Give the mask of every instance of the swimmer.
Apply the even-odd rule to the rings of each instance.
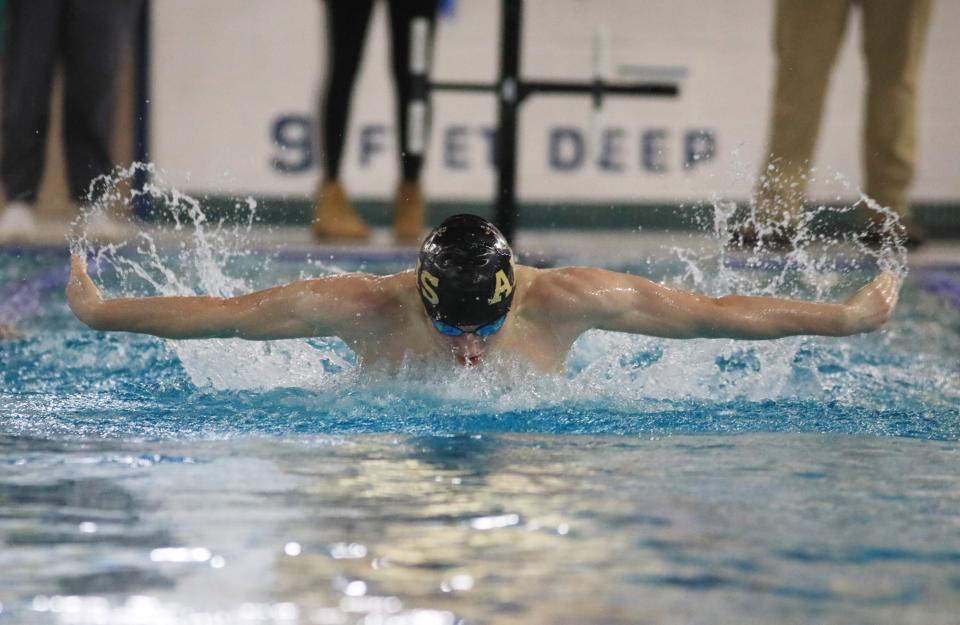
[[[584,266],[542,269],[514,264],[513,253],[503,235],[489,221],[473,215],[458,215],[445,220],[424,240],[416,268],[386,276],[352,273],[301,281],[235,297],[154,297],[105,300],[87,273],[85,260],[75,254],[71,259],[71,275],[66,292],[70,307],[81,321],[97,330],[143,333],[171,339],[231,338],[266,340],[338,336],[354,350],[361,364],[399,364],[406,356],[423,356],[468,367],[477,365],[494,352],[512,354],[544,371],[562,372],[567,353],[576,339],[587,330],[597,329],[672,338],[725,338],[757,340],[799,335],[844,336],[876,330],[890,318],[901,286],[893,274],[883,273],[842,303],[819,303],[750,296],[711,297],[669,288],[637,276]]]

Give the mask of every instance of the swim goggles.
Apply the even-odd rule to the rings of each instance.
[[[499,331],[502,327],[506,318],[505,314],[492,323],[480,326],[469,332],[462,329],[456,326],[448,324],[436,319],[431,319],[433,326],[437,331],[445,336],[456,337],[466,334],[472,333],[481,338],[485,338]]]

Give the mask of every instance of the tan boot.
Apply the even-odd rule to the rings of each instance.
[[[409,243],[418,243],[423,235],[425,215],[425,206],[422,188],[419,182],[410,182],[406,181],[399,183],[394,201],[394,221],[393,225],[395,239],[400,242]]]
[[[369,238],[370,232],[368,227],[359,216],[348,200],[342,184],[338,181],[329,181],[323,183],[317,193],[314,206],[314,219],[312,225],[312,232],[317,239],[354,239],[361,240]]]

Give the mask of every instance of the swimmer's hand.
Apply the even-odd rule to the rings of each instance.
[[[888,272],[883,272],[868,284],[860,289],[844,303],[847,314],[850,334],[869,332],[876,330],[889,320],[897,302],[901,285],[899,280]]]
[[[97,313],[103,305],[103,299],[100,291],[88,275],[86,261],[80,256],[73,254],[70,259],[71,271],[66,290],[66,295],[69,306],[78,319],[90,327],[97,327]]]

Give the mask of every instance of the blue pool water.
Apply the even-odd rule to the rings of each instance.
[[[883,332],[841,339],[798,337],[775,342],[675,341],[590,332],[575,345],[564,376],[541,375],[510,362],[474,371],[357,372],[351,352],[337,340],[172,342],[143,336],[90,332],[72,317],[62,296],[65,251],[0,250],[0,312],[16,320],[24,338],[0,343],[0,622],[21,623],[955,623],[960,601],[960,312],[922,267],[908,276],[895,317]],[[232,254],[228,257],[188,258],[176,249],[106,255],[98,279],[108,293],[231,292],[339,270],[394,271],[407,265],[405,254],[377,257]],[[776,260],[674,256],[607,265],[693,288],[840,298],[870,278],[874,265],[841,259],[791,268]],[[936,280],[960,281],[960,270],[938,267]]]

